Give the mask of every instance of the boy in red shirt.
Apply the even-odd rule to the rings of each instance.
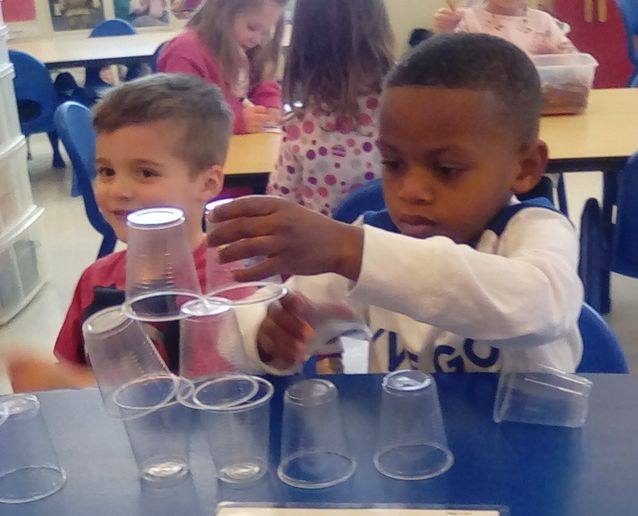
[[[176,207],[184,211],[188,238],[201,285],[205,286],[205,245],[201,222],[205,203],[221,191],[223,184],[223,166],[232,129],[232,115],[218,88],[192,76],[159,74],[128,83],[111,91],[97,106],[94,115],[96,146],[94,190],[97,204],[119,240],[126,242],[126,219],[128,214],[139,209],[162,206]],[[11,357],[8,362],[10,378],[15,391],[24,391],[87,386],[96,382],[87,364],[82,333],[82,322],[99,310],[124,303],[126,250],[102,258],[87,268],[80,277],[70,306],[54,347],[54,353],[60,363],[54,364],[25,355]],[[178,325],[173,323],[145,327],[168,366],[175,371],[178,367]],[[220,287],[231,279],[230,272],[220,267],[218,277]]]

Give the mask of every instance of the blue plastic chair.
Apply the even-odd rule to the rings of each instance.
[[[49,72],[43,63],[31,55],[19,51],[9,50],[9,57],[15,69],[14,87],[17,100],[21,131],[27,138],[33,134],[47,132],[53,151],[53,168],[64,168],[65,164],[59,150],[58,138],[53,121],[54,113],[59,103],[58,98],[53,86]]]
[[[367,211],[378,211],[385,208],[385,203],[383,197],[382,187],[380,178],[370,182],[351,193],[338,204],[333,211],[333,218],[341,222],[350,223],[354,222],[360,215]]]
[[[157,73],[157,62],[162,49],[166,43],[167,42],[164,42],[159,45],[152,56],[149,64],[150,64],[151,69],[152,73]]]
[[[55,125],[72,163],[75,177],[84,202],[85,211],[90,223],[94,229],[104,236],[97,257],[99,258],[113,252],[116,241],[116,237],[112,228],[105,220],[97,207],[92,186],[92,180],[94,175],[95,138],[92,123],[92,119],[90,110],[78,102],[70,101],[59,106],[55,113]]]
[[[579,272],[585,288],[585,301],[600,313],[606,313],[610,310],[609,279],[609,272],[614,272],[638,279],[638,153],[632,156],[618,174],[618,183],[615,196],[608,201],[617,205],[616,221],[612,228],[612,242],[606,241],[601,209],[597,200],[592,198],[587,200],[581,218],[581,234],[580,238],[581,250]]]
[[[625,356],[614,334],[600,315],[589,305],[584,304],[579,320],[579,327],[583,341],[583,356],[577,369],[577,373],[611,373],[628,374],[629,370]]]
[[[96,37],[119,36],[136,34],[135,28],[127,21],[116,18],[114,19],[105,20],[96,26],[91,32],[89,37]],[[112,86],[105,82],[98,76],[102,66],[92,66],[86,68],[85,88],[88,96],[94,102],[99,98],[100,90],[106,89]]]
[[[627,50],[629,59],[633,65],[634,70],[628,82],[628,87],[638,87],[638,41],[634,44],[634,38],[638,38],[638,3],[634,0],[615,0],[622,18],[626,36],[627,44]]]

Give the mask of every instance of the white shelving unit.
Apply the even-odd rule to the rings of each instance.
[[[0,325],[5,324],[22,310],[32,300],[42,287],[45,281],[40,253],[40,240],[37,224],[44,210],[34,205],[28,173],[26,142],[20,130],[17,107],[13,85],[14,70],[6,52],[7,31],[3,20],[0,0]]]

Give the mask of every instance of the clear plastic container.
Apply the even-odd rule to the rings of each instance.
[[[34,208],[28,173],[26,141],[23,136],[19,136],[3,149],[0,148],[0,235],[10,232],[11,228],[23,222],[33,212]]]
[[[37,293],[43,285],[45,280],[45,275],[42,268],[41,249],[41,239],[37,222],[44,210],[40,208],[32,211],[22,224],[0,238],[0,325],[6,323],[24,308]]]
[[[13,84],[13,79],[15,75],[13,65],[9,63],[2,63],[0,60],[0,154],[4,151],[6,146],[21,135],[16,99]],[[0,54],[1,52],[2,43],[0,43]]]
[[[588,54],[577,53],[575,54],[563,54],[541,55],[532,56],[532,60],[535,64],[540,77],[543,100],[541,110],[542,115],[580,114],[587,108],[589,93],[593,85],[594,77],[598,63],[594,57]]]
[[[0,65],[2,64],[9,63],[8,46],[8,38],[9,30],[7,26],[2,24],[0,20]]]

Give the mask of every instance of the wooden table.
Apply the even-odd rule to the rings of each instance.
[[[591,91],[588,109],[582,115],[572,116],[544,116],[541,121],[541,138],[549,145],[550,155],[549,171],[558,172],[599,170],[606,171],[615,171],[624,165],[626,159],[638,150],[638,89],[605,89]]]
[[[180,32],[161,30],[163,31],[144,32],[133,35],[90,38],[86,36],[79,37],[65,36],[27,40],[9,40],[9,48],[30,54],[42,61],[49,69],[102,64],[129,64],[146,61],[153,55],[159,45],[176,36]]]
[[[274,171],[278,158],[281,139],[281,133],[273,133],[267,132],[247,135],[236,135],[231,138],[227,158],[224,169],[226,179],[225,183],[229,186],[251,185],[256,192],[263,192],[270,172]]]
[[[638,150],[638,89],[604,89],[591,91],[588,109],[582,115],[572,116],[542,117],[541,126],[541,138],[549,145],[550,157],[548,172],[603,171],[602,237],[607,250],[604,259],[608,262],[611,255],[613,232],[613,209],[617,201],[617,173],[624,165],[628,158]],[[599,287],[601,299],[597,301],[589,300],[601,313],[607,313],[611,310],[610,289],[610,264],[606,263]],[[560,203],[566,206],[566,200],[563,196]]]

